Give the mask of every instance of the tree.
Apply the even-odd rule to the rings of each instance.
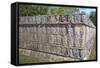
[[[65,9],[63,7],[59,7],[61,8],[58,8],[57,14],[65,14]]]
[[[51,8],[49,13],[50,15],[54,15],[61,14],[61,15],[66,14],[72,14],[76,9],[77,8],[69,7],[55,7]]]
[[[19,15],[22,16],[26,16],[30,14],[29,12],[30,10],[28,9],[32,6],[26,5],[19,5]]]
[[[28,16],[41,15],[46,15],[48,12],[48,7],[47,6],[43,6],[37,5],[39,6],[35,5],[19,5],[19,15],[22,16]]]
[[[94,25],[96,26],[96,12],[94,11],[93,10],[90,14],[90,18]]]
[[[71,15],[72,14],[77,11],[78,13],[79,9],[72,7],[66,7],[65,10],[65,14]]]

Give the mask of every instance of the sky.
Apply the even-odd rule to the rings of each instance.
[[[92,11],[96,11],[96,9],[92,8],[79,8],[80,12],[83,11],[87,14],[90,15],[91,10]]]

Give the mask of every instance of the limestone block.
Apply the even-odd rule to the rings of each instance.
[[[66,29],[68,28],[65,27],[59,28],[61,29],[61,33],[60,31],[61,35],[66,35],[67,34],[67,30]]]
[[[36,17],[34,16],[32,16],[32,24],[36,24]]]
[[[74,29],[70,26],[72,25],[68,25],[67,29],[68,27],[68,33],[67,38],[68,42],[68,46],[73,47],[74,45],[74,35],[73,31]]]
[[[62,44],[61,41],[61,35],[56,35],[57,43],[58,44]]]
[[[67,41],[68,42],[67,40],[67,36],[65,35],[63,36],[62,37],[62,45],[66,47],[68,47],[67,43],[68,45]]]

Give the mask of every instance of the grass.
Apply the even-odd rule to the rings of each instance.
[[[43,58],[37,57],[28,56],[21,54],[19,54],[19,64],[23,64],[30,63],[39,63],[44,61]]]
[[[92,60],[96,59],[96,39],[95,39],[92,49],[90,54],[89,59]]]

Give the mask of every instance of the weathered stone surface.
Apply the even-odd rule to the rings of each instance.
[[[37,16],[21,16],[19,19],[19,24],[66,24],[70,23],[77,24],[84,24],[89,26],[95,28],[95,27],[91,21],[90,20],[88,16],[79,14],[75,14],[77,15],[61,15],[49,16],[45,15]]]
[[[19,22],[19,48],[23,48],[20,51],[24,54],[30,56],[28,55],[37,57],[40,56],[40,57],[42,56],[46,58],[47,57],[49,62],[56,61],[63,61],[67,60],[69,61],[71,60],[82,59],[86,58],[89,54],[91,50],[91,48],[93,44],[93,42],[95,35],[96,32],[95,27],[88,17],[84,15],[71,15],[73,16],[65,15],[57,15],[53,16],[42,15],[38,16],[26,16],[20,17]],[[71,57],[71,59],[67,58],[64,58],[67,57]],[[64,57],[62,57],[63,55]],[[73,58],[75,59],[72,59]]]

